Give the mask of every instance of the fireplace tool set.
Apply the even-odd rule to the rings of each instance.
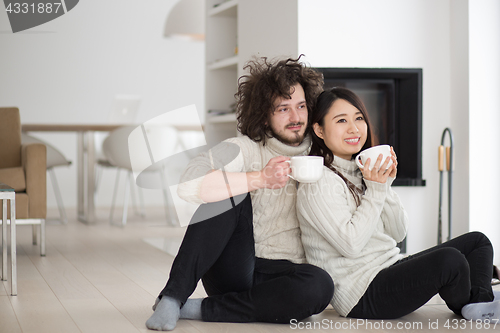
[[[438,167],[440,174],[439,201],[438,231],[438,244],[442,244],[442,220],[443,188],[443,179],[444,167],[445,153],[446,155],[446,170],[448,174],[448,233],[447,240],[450,240],[452,232],[452,186],[453,164],[453,136],[452,132],[450,128],[445,128],[442,134],[441,143],[439,147],[438,154]],[[450,146],[444,146],[444,143],[446,134],[450,135],[449,136]]]
[[[442,244],[442,211],[443,181],[444,165],[445,155],[446,157],[446,170],[448,173],[448,233],[447,240],[450,240],[452,232],[452,185],[453,163],[453,135],[450,128],[445,128],[442,134],[441,144],[438,151],[438,167],[440,174],[439,203],[438,233],[438,244]],[[491,284],[494,285],[500,284],[500,270],[497,266],[493,265],[493,275]],[[449,135],[450,146],[444,146],[444,143],[446,134]]]

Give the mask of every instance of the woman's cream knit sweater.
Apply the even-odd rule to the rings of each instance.
[[[192,160],[181,178],[181,183],[178,187],[178,193],[180,197],[189,202],[196,204],[206,203],[200,198],[200,190],[203,177],[211,170],[223,170],[227,172],[249,172],[262,170],[271,158],[279,156],[289,157],[299,155],[308,155],[311,140],[308,135],[301,144],[295,147],[287,145],[274,138],[267,139],[265,145],[256,142],[245,136],[228,139]],[[284,188],[278,189],[261,189],[250,192],[252,201],[255,246],[256,256],[269,259],[285,259],[297,263],[305,263],[306,261],[301,239],[298,219],[296,213],[296,207],[297,183],[290,179]]]
[[[340,315],[346,316],[358,302],[376,275],[383,269],[393,264],[402,257],[396,244],[405,238],[408,220],[407,215],[397,195],[390,187],[394,179],[389,178],[385,184],[365,180],[366,190],[361,198],[361,203],[358,208],[354,199],[346,184],[339,176],[325,166],[323,177],[319,182],[308,184],[300,184],[297,196],[297,210],[307,261],[324,269],[331,275],[335,285],[335,292],[331,303]],[[337,171],[358,187],[362,185],[362,174],[354,162],[335,157],[333,164]]]

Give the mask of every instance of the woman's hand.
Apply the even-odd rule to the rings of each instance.
[[[395,177],[396,164],[394,164],[395,154],[391,157],[387,157],[383,164],[381,166],[383,156],[384,155],[380,154],[372,170],[369,170],[370,161],[369,157],[365,162],[365,166],[361,170],[364,179],[367,180],[382,183],[386,183],[388,177],[394,175]],[[393,163],[388,168],[388,165],[392,158]],[[391,152],[393,153],[393,149]]]
[[[396,155],[394,150],[392,146],[391,147],[391,152],[392,156],[391,157],[393,164],[395,167],[391,173],[388,175],[392,178],[396,178],[397,172],[397,166],[398,164]]]

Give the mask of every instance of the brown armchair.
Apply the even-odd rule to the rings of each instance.
[[[39,224],[40,226],[40,254],[45,257],[45,222],[47,207],[46,192],[46,147],[42,144],[21,144],[21,125],[19,109],[14,107],[8,108],[0,108],[0,182],[8,185],[15,189],[16,211],[16,225],[33,225],[33,244],[37,244],[37,230]],[[0,206],[0,215],[4,209]]]

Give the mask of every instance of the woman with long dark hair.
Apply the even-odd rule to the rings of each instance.
[[[331,276],[316,266],[307,264],[301,242],[299,224],[296,214],[296,183],[288,177],[290,156],[306,155],[310,147],[310,138],[307,134],[308,111],[313,105],[323,86],[323,79],[320,73],[302,63],[299,59],[256,59],[247,65],[248,74],[240,79],[237,93],[238,127],[243,135],[225,140],[197,156],[189,163],[178,187],[178,196],[191,203],[199,205],[187,228],[181,245],[172,265],[167,283],[158,296],[153,307],[154,312],[146,322],[148,328],[154,330],[173,330],[179,319],[194,319],[215,322],[268,322],[289,324],[291,320],[300,320],[322,311],[329,303],[334,291]],[[190,297],[201,280],[208,296],[202,299]]]
[[[500,319],[500,302],[494,300],[491,284],[493,269],[493,248],[487,237],[479,232],[468,233],[447,242],[406,258],[401,255],[397,244],[405,238],[409,219],[399,198],[391,187],[397,173],[397,160],[395,152],[391,147],[392,156],[383,161],[381,154],[370,171],[368,167],[358,168],[354,157],[361,151],[374,145],[373,135],[366,109],[361,100],[350,90],[343,88],[335,88],[319,95],[316,106],[309,119],[313,127],[311,155],[323,156],[325,163],[323,178],[315,183],[300,185],[297,197],[297,209],[307,261],[326,270],[334,280],[335,292],[331,303],[339,314],[347,317],[373,319],[389,319],[401,317],[417,309],[438,293],[453,312],[467,319],[477,320]]]

